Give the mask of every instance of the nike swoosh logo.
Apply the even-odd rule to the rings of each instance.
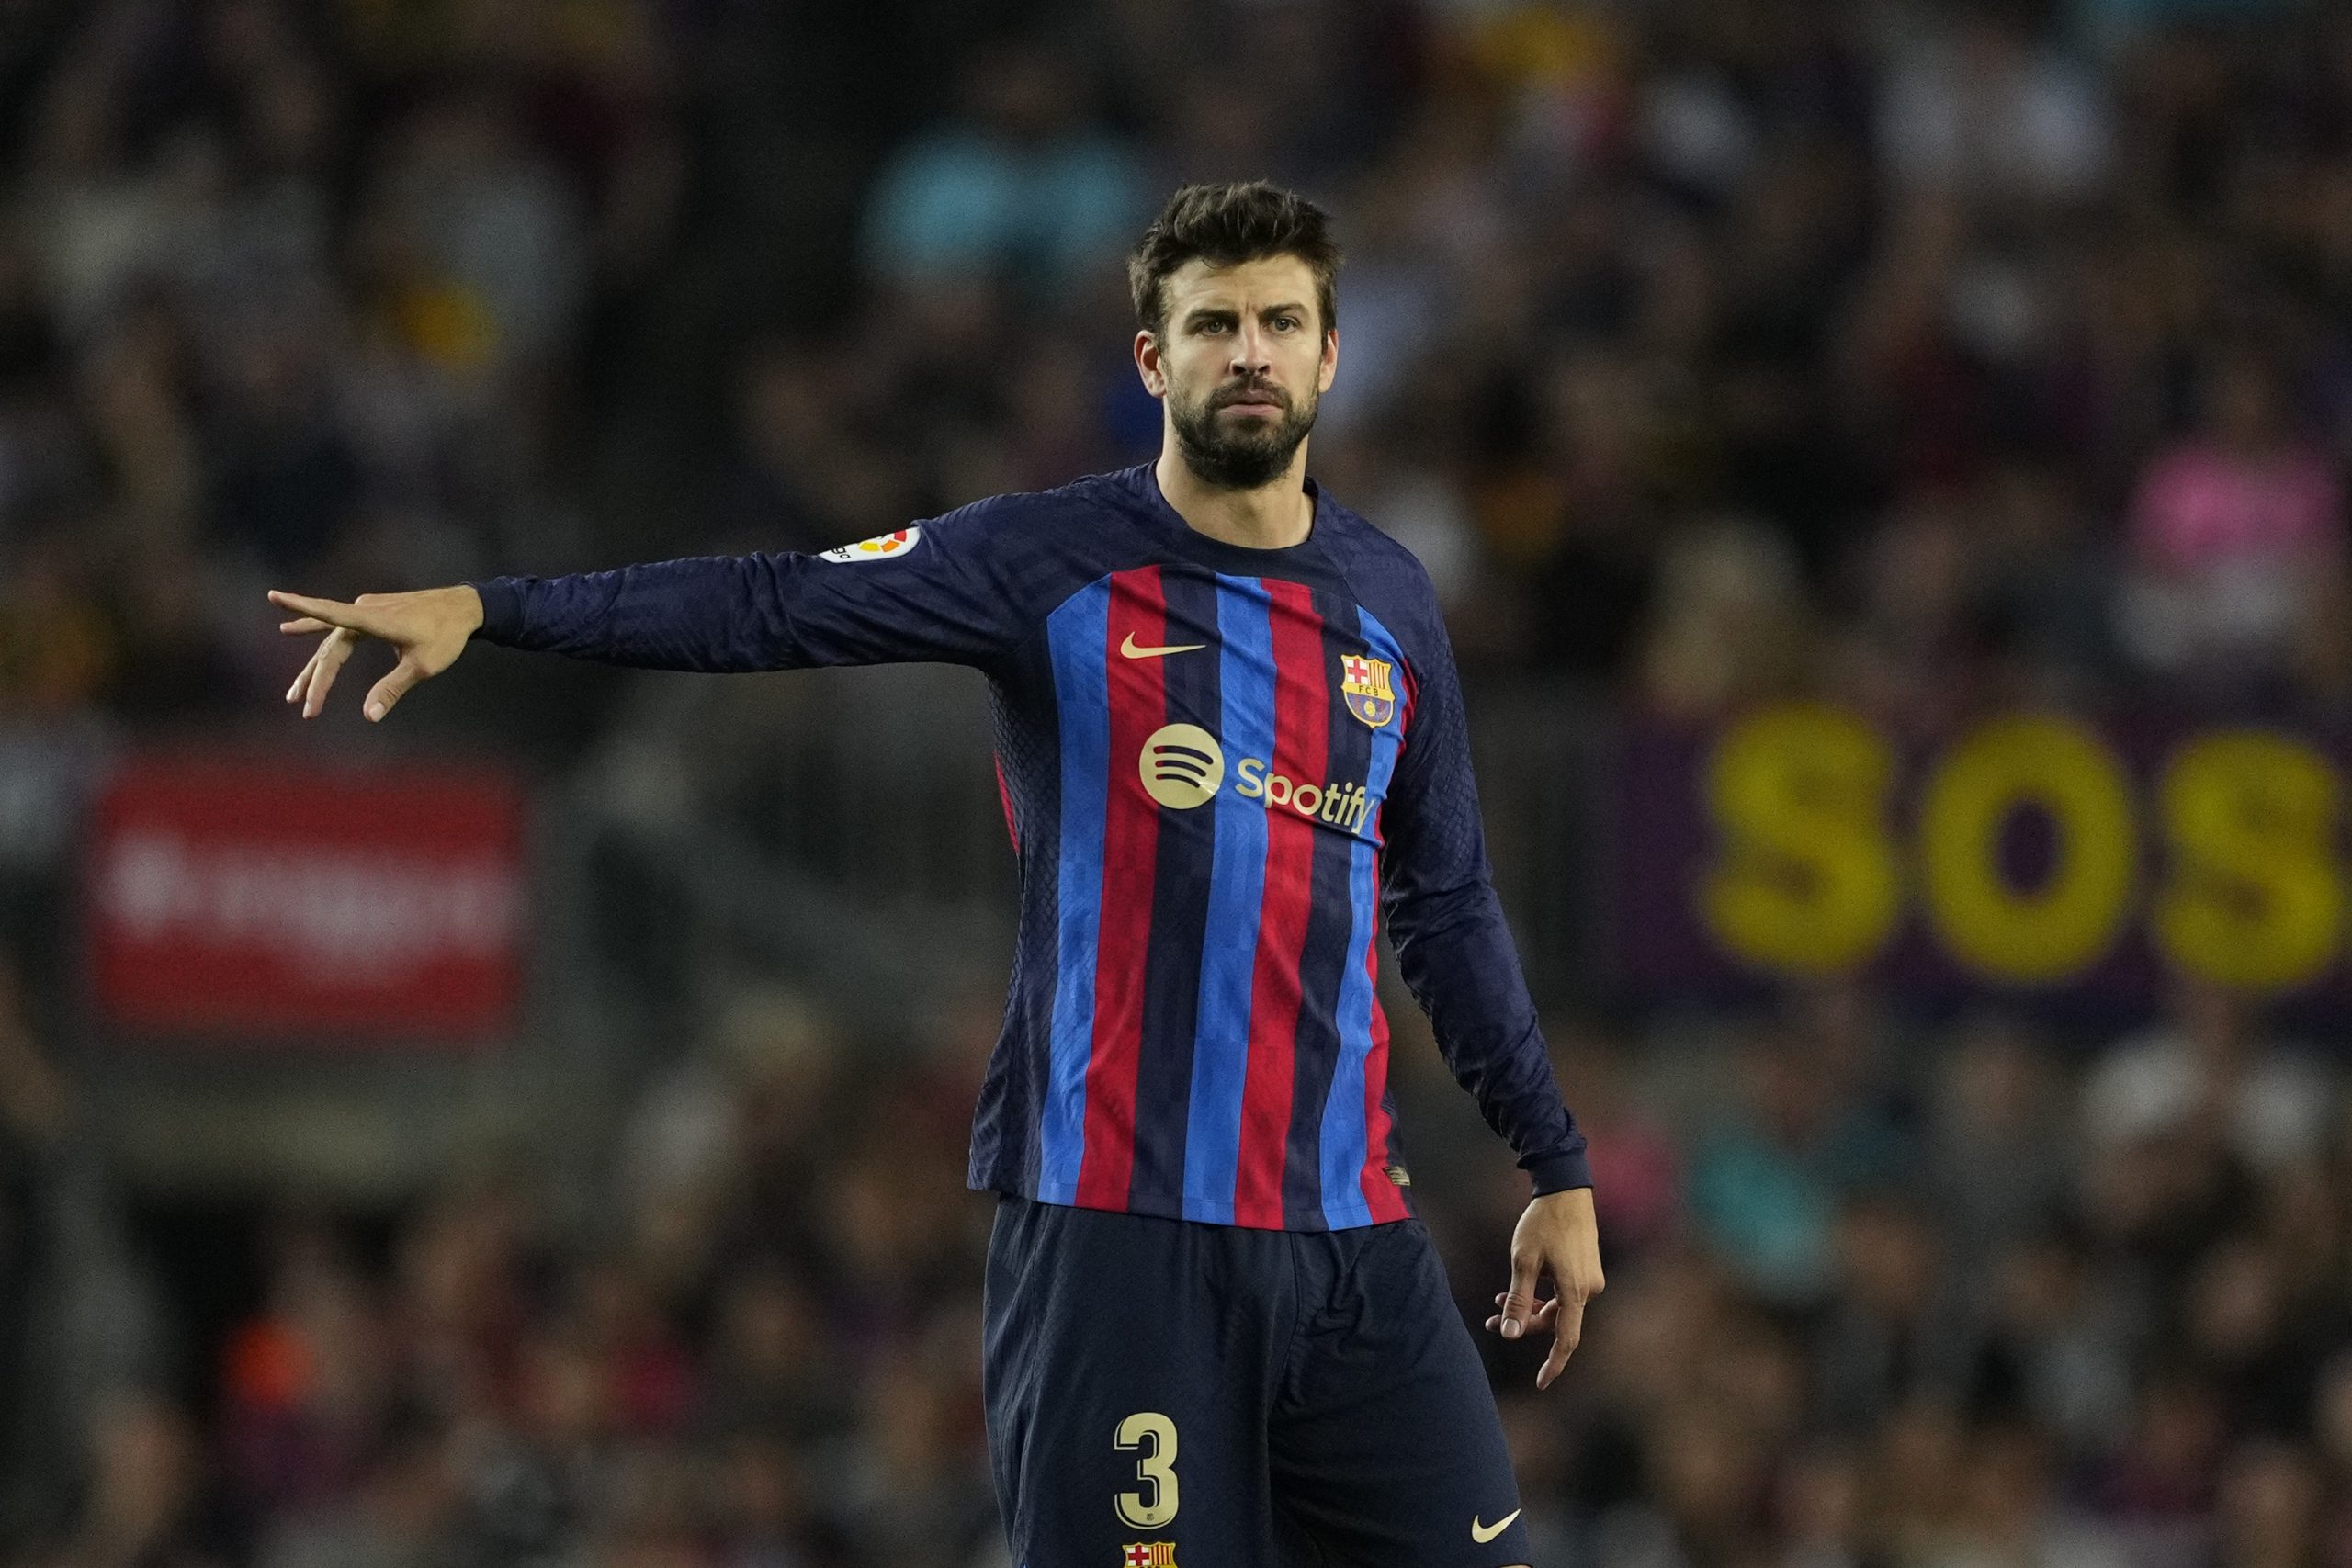
[[[1493,1540],[1516,1519],[1523,1510],[1516,1509],[1491,1526],[1483,1525],[1475,1514],[1471,1529],[1471,1534],[1475,1543],[1485,1544]]]
[[[1136,643],[1133,634],[1129,632],[1119,648],[1123,656],[1131,659],[1148,659],[1202,649],[1207,645],[1201,644],[1161,646],[1140,646]]]

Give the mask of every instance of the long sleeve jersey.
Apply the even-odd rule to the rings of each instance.
[[[1411,554],[1314,486],[1310,536],[1296,547],[1259,550],[1219,542],[1186,525],[1145,465],[1040,493],[1001,496],[834,551],[692,558],[573,576],[481,581],[486,640],[626,665],[721,672],[921,660],[972,665],[990,681],[997,759],[1021,877],[1018,938],[1005,1018],[977,1107],[970,1185],[1062,1204],[1272,1229],[1325,1230],[1406,1217],[1374,935],[1384,919],[1407,983],[1430,1014],[1446,1063],[1544,1192],[1589,1185],[1583,1142],[1561,1098],[1489,875],[1452,653],[1429,579]]]

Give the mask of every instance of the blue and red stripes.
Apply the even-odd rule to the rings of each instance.
[[[1037,1141],[1039,1198],[1269,1228],[1344,1227],[1404,1216],[1403,1197],[1387,1179],[1386,1027],[1376,999],[1377,808],[1396,761],[1405,715],[1368,727],[1340,700],[1340,660],[1355,653],[1386,660],[1406,680],[1396,639],[1352,603],[1300,583],[1166,566],[1116,573],[1073,595],[1047,621],[1062,754],[1057,869],[1059,964]],[[1161,806],[1144,789],[1137,765],[1151,734],[1170,722],[1198,725],[1217,738],[1225,757],[1222,786],[1204,807]],[[1306,803],[1362,785],[1368,802],[1360,819],[1325,817]],[[1185,651],[1140,658],[1121,653],[1128,643]]]
[[[1159,568],[1146,568],[1112,576],[1101,657],[1106,669],[1109,755],[1102,857],[1102,876],[1091,1056],[1087,1069],[1082,1160],[1076,1201],[1081,1207],[1126,1208],[1134,1157],[1137,1066],[1144,1042],[1144,978],[1152,939],[1153,884],[1158,857],[1159,810],[1140,786],[1136,761],[1151,734],[1166,722],[1165,664],[1161,659],[1123,657],[1117,651],[1127,638],[1143,647],[1161,644],[1167,623]]]
[[[1057,869],[1057,972],[1045,1098],[1040,1110],[1037,1196],[1045,1201],[1076,1203],[1085,1145],[1088,1071],[1092,1054],[1097,1007],[1095,943],[1102,919],[1107,802],[1112,784],[1108,660],[1103,656],[1111,595],[1109,578],[1089,585],[1056,609],[1047,623],[1060,739],[1059,852]]]
[[[1210,863],[1207,929],[1223,939],[1205,943],[1202,953],[1182,1198],[1183,1217],[1225,1224],[1235,1220],[1258,947],[1246,934],[1260,931],[1268,869],[1268,813],[1258,804],[1228,787],[1213,803],[1215,840]],[[1229,758],[1272,756],[1275,739],[1276,686],[1271,595],[1258,580],[1218,577],[1215,585],[1220,676],[1219,730]]]
[[[1393,1124],[1386,1090],[1389,1033],[1384,1009],[1377,995],[1377,942],[1365,943],[1364,961],[1369,1012],[1370,1043],[1364,1076],[1366,1149],[1359,1181],[1374,1223],[1406,1217],[1410,1213],[1396,1184],[1385,1175],[1390,1161],[1389,1138]],[[1399,650],[1395,666],[1399,710],[1394,720],[1394,744],[1387,758],[1387,776],[1393,777],[1397,756],[1409,731],[1418,691]],[[1377,850],[1385,843],[1375,811],[1364,829]],[[1375,852],[1372,903],[1376,915],[1381,904],[1380,880]],[[1364,626],[1385,637],[1388,635],[1368,613],[1362,614]]]
[[[1377,845],[1375,822],[1350,842],[1350,907],[1352,921],[1336,1016],[1340,1050],[1325,1111],[1320,1141],[1322,1204],[1329,1223],[1362,1223],[1404,1217],[1406,1212],[1398,1188],[1385,1176],[1387,1118],[1380,1112],[1386,1068],[1386,1025],[1376,998]],[[1368,791],[1374,798],[1384,796],[1397,757],[1402,724],[1392,721],[1371,732],[1366,775]],[[1357,610],[1359,631],[1373,655],[1401,668],[1402,657],[1395,639],[1368,611]]]
[[[1164,1197],[1186,1191],[1192,1137],[1198,1132],[1191,1116],[1204,966],[1218,914],[1204,893],[1204,867],[1212,882],[1219,823],[1217,807],[1232,792],[1222,787],[1207,806],[1157,811],[1158,853],[1150,888],[1151,935],[1143,972],[1145,1047],[1137,1062],[1131,1191]],[[1223,711],[1223,672],[1218,621],[1221,594],[1215,578],[1200,571],[1161,573],[1164,623],[1153,643],[1189,650],[1155,659],[1162,673],[1162,722],[1193,722],[1215,735],[1221,734],[1216,716]]]
[[[1265,891],[1255,942],[1239,1165],[1235,1193],[1235,1223],[1264,1228],[1285,1228],[1285,1199],[1293,1168],[1292,1131],[1300,1084],[1298,1052],[1300,1021],[1311,1014],[1303,959],[1315,921],[1315,827],[1293,812],[1267,809]],[[1299,583],[1264,581],[1271,618],[1271,674],[1275,693],[1274,735],[1267,777],[1324,780],[1329,750],[1329,680],[1325,673],[1324,626],[1308,589]]]

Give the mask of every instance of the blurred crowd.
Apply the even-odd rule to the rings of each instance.
[[[1777,691],[1828,690],[1917,724],[2005,697],[2133,694],[2338,711],[2352,695],[2340,470],[2352,433],[2352,19],[2296,0],[1222,0],[877,7],[865,33],[733,0],[547,0],[300,7],[266,0],[13,0],[0,32],[0,712],[226,717],[275,689],[287,656],[254,632],[253,589],[288,580],[341,592],[693,550],[832,545],[988,493],[1140,459],[1159,423],[1130,367],[1121,253],[1175,182],[1254,173],[1297,185],[1332,207],[1348,246],[1340,373],[1313,447],[1324,481],[1419,549],[1442,585],[1473,666],[1623,691],[1666,713],[1702,716]]]
[[[1520,1354],[1497,1377],[1545,1562],[1623,1568],[2322,1568],[2352,1562],[2352,1101],[2333,1053],[2276,1033],[2242,998],[2186,985],[2160,1023],[2084,1049],[1996,1010],[1924,1024],[1856,987],[1828,986],[1759,1015],[1630,1031],[1600,1025],[1560,1032],[1559,1064],[1591,1136],[1609,1275],[1566,1401],[1532,1395]],[[1514,1195],[1497,1190],[1484,1215],[1444,1215],[1458,1293],[1491,1274]]]
[[[988,1200],[959,1194],[966,1124],[989,1021],[949,1020],[913,1066],[878,1078],[818,994],[745,992],[699,1054],[647,1089],[591,1213],[551,1200],[527,1166],[474,1172],[390,1217],[289,1211],[270,1222],[249,1303],[201,1323],[142,1260],[77,1110],[58,931],[71,840],[28,829],[26,782],[60,737],[261,728],[299,658],[271,630],[263,587],[349,592],[707,550],[829,547],[981,496],[1145,458],[1159,424],[1132,370],[1121,253],[1176,182],[1265,175],[1326,202],[1342,234],[1341,369],[1311,448],[1321,481],[1419,551],[1441,587],[1469,681],[1583,692],[1695,723],[1770,696],[1826,693],[1915,734],[1994,704],[2144,702],[2338,721],[2352,713],[2344,463],[2352,456],[2352,13],[2320,0],[894,0],[856,13],[755,0],[0,0],[0,925],[24,967],[0,996],[0,1563],[9,1568],[852,1568],[1001,1563],[972,1384]],[[1562,1021],[1562,1076],[1592,1134],[1612,1285],[1566,1386],[1536,1401],[1519,1349],[1495,1362],[1544,1562],[1635,1568],[2345,1568],[2352,1559],[2352,1134],[2335,1055],[2275,1038],[2254,1003],[2187,987],[2146,1032],[2051,1039],[2007,1014],[1926,1023],[1836,987],[1754,1014]],[[1452,1093],[1408,1030],[1397,1052],[1423,1203],[1477,1316],[1521,1195],[1500,1151],[1432,1111]],[[487,676],[402,709],[409,734],[473,707],[532,765],[636,712],[619,702],[535,727]]]
[[[1829,985],[1747,1014],[1686,1019],[1555,1018],[1556,1060],[1590,1137],[1610,1283],[1563,1383],[1533,1392],[1542,1347],[1486,1342],[1539,1562],[1549,1568],[2340,1568],[2352,1562],[2352,1098],[2335,1057],[2277,1033],[2241,998],[2185,987],[2162,1023],[2088,1049],[1994,1010],[1927,1024],[1858,987]],[[770,985],[740,993],[701,1050],[647,1086],[587,1205],[569,1212],[527,1164],[469,1169],[388,1219],[283,1208],[261,1231],[255,1281],[212,1335],[174,1334],[168,1292],[133,1259],[112,1286],[68,1292],[100,1310],[114,1366],[39,1445],[17,1421],[14,1452],[44,1484],[12,1494],[10,1568],[1009,1568],[992,1502],[977,1378],[980,1266],[995,1200],[960,1191],[965,1126],[993,1020],[983,1007],[943,1024],[894,1072],[807,994]],[[1418,1017],[1400,1008],[1396,1069],[1418,1199],[1471,1318],[1500,1285],[1525,1184],[1452,1086]],[[1,1055],[0,1176],[53,1160],[71,1111],[11,1029]],[[73,1272],[0,1251],[1,1310]]]

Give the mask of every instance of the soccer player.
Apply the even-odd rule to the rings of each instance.
[[[993,1471],[1014,1558],[1028,1568],[1257,1568],[1282,1559],[1390,1568],[1506,1568],[1529,1562],[1520,1504],[1494,1403],[1397,1160],[1374,937],[1383,919],[1451,1068],[1532,1178],[1490,1331],[1554,1337],[1537,1386],[1556,1378],[1603,1283],[1583,1140],[1562,1101],[1488,873],[1452,652],[1429,580],[1416,559],[1306,477],[1307,434],[1337,369],[1336,249],[1318,208],[1254,182],[1179,190],[1130,256],[1136,369],[1165,412],[1158,460],[1042,493],[1001,496],[825,553],[694,558],[554,579],[519,577],[340,602],[275,592],[291,634],[325,634],[287,696],[314,717],[358,638],[390,642],[399,660],[364,700],[371,721],[458,659],[470,638],[635,666],[715,671],[943,660],[987,673],[1022,897],[1007,1011],[978,1103],[968,1179],[1000,1196],[986,1278],[984,1368]]]

